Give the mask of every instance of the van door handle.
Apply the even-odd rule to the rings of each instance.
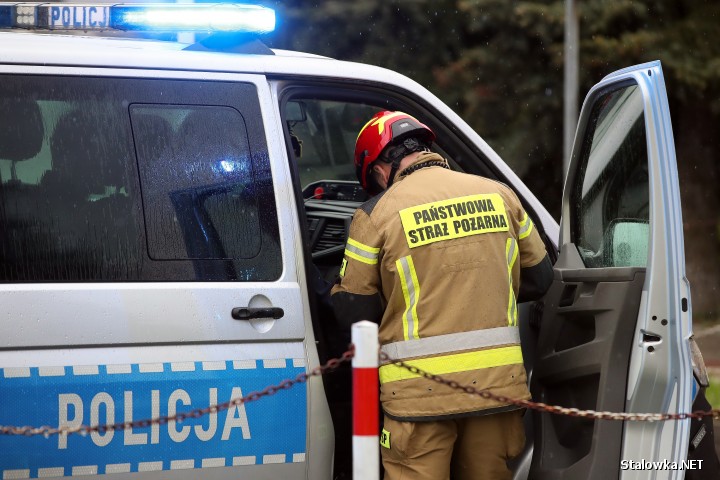
[[[233,308],[231,314],[233,319],[240,320],[246,320],[262,318],[269,318],[278,319],[284,317],[284,312],[282,308],[276,307],[264,307],[260,308],[240,307]]]

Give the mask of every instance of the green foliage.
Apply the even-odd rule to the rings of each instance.
[[[380,65],[403,73],[424,85],[454,109],[505,159],[554,214],[558,215],[562,176],[564,29],[565,0],[359,0],[351,2],[340,0],[319,0],[313,3],[290,0],[265,2],[276,9],[284,23],[270,42],[272,46],[306,51],[341,59]],[[577,0],[580,23],[581,98],[590,87],[608,73],[629,65],[659,59],[663,62],[672,103],[682,105],[686,102],[700,103],[716,114],[720,114],[720,57],[717,44],[720,37],[720,2],[691,0]]]
[[[462,23],[461,13],[454,7],[454,1],[447,0],[429,1],[422,0],[360,1],[326,0],[309,7],[306,2],[265,2],[270,6],[277,9],[280,17],[287,22],[281,27],[283,31],[270,40],[270,44],[280,47],[310,52],[335,58],[383,66],[401,72],[427,87],[431,87],[433,82],[433,69],[448,62],[457,55],[461,45],[460,30]]]
[[[562,49],[564,8],[561,2],[484,0],[470,1],[466,0],[458,2],[466,20],[467,42],[458,60],[450,64],[448,70],[454,74],[448,79],[438,76],[438,93],[445,99],[457,95],[458,113],[472,125],[498,152],[535,192],[549,192],[543,199],[554,210],[559,210],[562,156]]]
[[[720,378],[710,378],[710,385],[707,389],[705,393],[708,401],[713,408],[720,408]]]
[[[582,27],[584,31],[582,47],[583,62],[590,72],[599,73],[636,63],[659,59],[663,62],[664,71],[680,100],[690,97],[710,99],[710,105],[716,113],[720,111],[720,61],[717,42],[720,35],[720,3],[714,2],[668,1],[653,1],[649,0],[612,2],[613,8],[608,8],[609,3],[596,0],[582,3]]]

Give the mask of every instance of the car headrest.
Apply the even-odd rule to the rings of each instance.
[[[242,135],[228,133],[232,132],[240,132],[244,130],[242,118],[236,110],[229,108],[199,108],[191,113],[185,118],[176,135],[176,142],[179,146],[192,152],[197,152],[209,160],[220,159],[226,155],[234,156],[243,149]],[[216,128],[221,124],[224,128]]]
[[[117,128],[112,127],[113,123],[111,118],[95,112],[77,110],[66,113],[59,119],[51,138],[52,169],[56,176],[75,185],[86,193],[101,193],[106,185],[117,185],[122,172],[118,171],[122,164],[117,158],[118,153],[125,150],[121,146],[122,137],[112,138],[113,133],[119,133]]]
[[[35,157],[41,149],[44,136],[44,130],[41,113],[38,104],[32,100],[16,98],[0,98],[0,115],[13,120],[6,123],[0,129],[0,158],[16,161],[26,160]]]
[[[198,107],[184,119],[177,132],[171,154],[185,165],[183,172],[176,172],[177,175],[192,175],[194,184],[210,184],[218,182],[218,174],[227,179],[250,172],[250,160],[246,137],[240,134],[244,129],[243,119],[237,110],[226,107]]]
[[[133,131],[143,132],[144,138],[148,138],[164,140],[168,139],[173,133],[172,127],[169,121],[162,117],[154,114],[139,113],[132,115]]]
[[[217,128],[217,125],[223,125],[228,128],[235,128],[242,123],[242,118],[237,111],[228,107],[200,107],[191,112],[183,121],[177,133],[178,142],[186,142],[192,144],[192,142],[199,138],[205,138],[204,144],[209,144],[214,147],[219,146],[231,139],[236,138],[222,130]]]

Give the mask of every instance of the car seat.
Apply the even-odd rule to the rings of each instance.
[[[32,277],[24,257],[25,250],[29,248],[28,241],[28,234],[32,224],[33,209],[27,199],[34,194],[36,186],[22,183],[16,176],[16,163],[36,157],[42,148],[44,135],[44,129],[41,112],[37,102],[31,99],[5,97],[0,99],[0,113],[6,118],[12,118],[11,121],[4,122],[0,131],[0,159],[11,161],[9,178],[0,178],[0,281],[25,281]]]

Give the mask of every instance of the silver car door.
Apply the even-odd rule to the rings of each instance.
[[[677,166],[666,91],[659,61],[621,70],[606,77],[590,91],[583,105],[563,197],[559,258],[555,266],[555,279],[545,301],[531,383],[534,400],[588,410],[644,412],[685,412],[690,410],[695,387],[688,340],[692,330],[689,286],[686,277]],[[638,478],[644,472],[620,469],[631,461],[685,460],[689,438],[689,421],[644,423],[601,420],[535,413],[535,450],[530,475],[533,479]],[[657,478],[679,478],[680,472],[668,472]]]

